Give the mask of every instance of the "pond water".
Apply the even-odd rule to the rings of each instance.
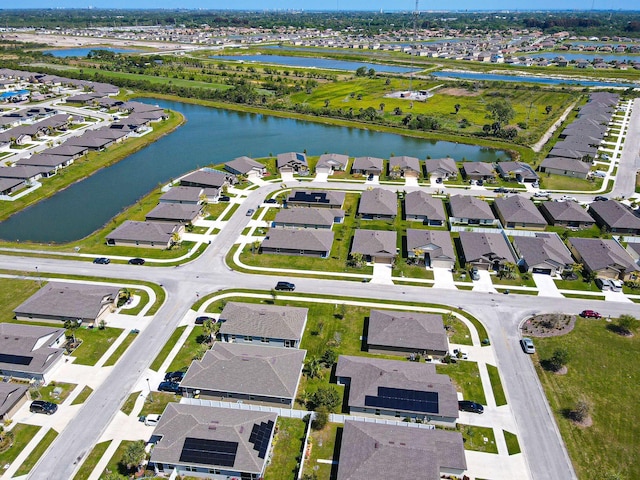
[[[450,156],[457,160],[492,162],[509,158],[507,153],[477,146],[409,137],[360,129],[325,125],[311,122],[224,110],[177,102],[140,99],[146,102],[181,112],[188,120],[183,126],[123,160],[14,215],[0,224],[0,239],[45,242],[68,242],[80,239],[100,228],[118,213],[158,186],[199,167],[226,162],[238,156],[261,157],[288,151],[306,151],[310,155],[319,155],[326,152],[341,153],[353,156],[373,156],[385,158],[394,155],[408,155],[424,159],[428,156],[435,158]]]
[[[436,71],[429,74],[435,77],[455,79],[489,81],[521,82],[554,85],[575,85],[588,87],[592,86],[607,87],[638,87],[638,85],[630,83],[609,82],[582,80],[564,79],[549,77],[527,76],[492,74],[469,72]]]
[[[558,52],[546,52],[542,53],[536,53],[531,55],[534,59],[539,57],[549,59],[553,59],[557,57],[563,57],[569,61],[574,60],[578,61],[580,60],[593,61],[594,58],[602,58],[605,62],[620,61],[640,61],[640,55],[622,54],[606,54],[594,52],[595,53],[580,53]]]
[[[300,57],[280,55],[223,55],[219,56],[212,56],[211,59],[228,60],[283,65],[294,67],[298,67],[326,69],[354,71],[361,67],[372,68],[376,71],[394,73],[403,73],[419,71],[419,69],[371,63],[355,62],[322,58],[308,57]]]
[[[95,50],[105,50],[114,53],[133,53],[140,52],[140,50],[132,49],[128,49],[105,47],[95,47],[87,48],[83,47],[84,48],[57,49],[51,50],[46,50],[42,52],[46,54],[50,54],[55,57],[63,58],[70,57],[86,57],[90,51]]]

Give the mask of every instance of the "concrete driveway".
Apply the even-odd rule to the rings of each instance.
[[[540,296],[555,297],[563,297],[563,295],[559,292],[557,287],[552,276],[544,274],[533,273],[532,277],[539,292],[538,295]]]
[[[439,288],[458,289],[455,285],[453,275],[451,270],[447,268],[437,267],[433,268],[434,278],[434,282],[433,287]]]
[[[416,187],[419,186],[417,177],[405,177],[405,186],[412,186]]]
[[[328,181],[329,173],[325,172],[324,173],[320,172],[318,172],[315,177],[314,180],[316,182],[326,182]]]
[[[378,175],[374,175],[371,180],[368,180],[368,176],[366,181],[365,179],[365,184],[374,185],[372,184],[378,185],[379,183],[379,177]]]
[[[379,263],[373,263],[373,276],[370,283],[393,285],[392,276],[392,265]]]
[[[489,292],[493,293],[497,293],[497,291],[492,284],[490,272],[485,270],[478,270],[479,280],[473,280],[473,291]]]

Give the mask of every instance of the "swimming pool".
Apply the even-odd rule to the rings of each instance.
[[[31,91],[27,90],[21,90],[17,91],[4,92],[0,95],[0,99],[5,99],[10,98],[16,96],[20,96],[28,94]]]

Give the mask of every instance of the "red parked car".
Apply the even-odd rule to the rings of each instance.
[[[593,318],[598,319],[602,317],[601,314],[595,311],[591,310],[585,310],[580,313],[580,317],[587,318]]]

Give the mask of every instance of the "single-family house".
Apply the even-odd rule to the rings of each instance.
[[[505,236],[501,233],[487,233],[471,231],[459,232],[459,237],[462,257],[460,263],[463,265],[469,264],[483,270],[493,270],[498,271],[504,269],[506,263],[518,263],[510,246]]]
[[[401,480],[435,480],[452,475],[461,479],[467,467],[462,433],[440,429],[409,428],[405,425],[394,425],[348,420],[344,424],[340,452],[340,461],[338,467],[337,480],[370,480],[374,478]]]
[[[638,265],[640,265],[640,243],[630,242],[628,242],[626,249],[627,252]]]
[[[285,202],[286,206],[307,207],[317,207],[337,209],[342,209],[343,207],[346,195],[345,192],[332,190],[292,190]]]
[[[106,236],[106,244],[112,246],[130,246],[163,249],[168,249],[180,242],[185,229],[184,225],[174,224],[166,222],[136,221],[127,220]]]
[[[397,198],[397,194],[393,191],[381,188],[375,188],[370,190],[366,190],[362,192],[358,208],[358,215],[363,219],[371,220],[374,219],[394,219],[397,215],[398,209]]]
[[[13,167],[0,167],[0,178],[14,179],[29,183],[37,181],[45,175],[51,170],[55,170],[50,167],[34,166],[15,166]]]
[[[389,176],[392,178],[408,177],[419,178],[421,175],[421,170],[420,161],[417,157],[401,156],[390,157],[388,166],[389,170]]]
[[[345,171],[347,166],[349,157],[343,154],[329,153],[331,154],[323,154],[320,156],[316,165],[316,173],[326,173],[331,174],[335,171]]]
[[[86,147],[67,144],[65,141],[65,143],[56,147],[50,148],[39,153],[46,154],[64,156],[70,157],[74,160],[80,158],[88,152],[88,148]]]
[[[494,164],[486,162],[464,162],[462,166],[462,172],[464,177],[469,180],[475,180],[490,181],[496,179],[496,174]]]
[[[421,190],[416,190],[408,193],[404,196],[405,218],[409,221],[422,221],[425,225],[436,226],[441,226],[445,224],[447,219],[442,200],[431,195]]]
[[[203,169],[191,173],[180,179],[180,184],[183,186],[200,187],[205,189],[214,188],[219,190],[226,186],[232,185],[238,182],[234,174],[225,173],[210,169]]]
[[[306,352],[302,349],[274,347],[268,348],[252,345],[221,342],[215,342],[212,348],[206,352],[202,360],[194,360],[182,380],[181,386],[186,397],[198,396],[199,398],[279,406],[292,406],[295,398]]]
[[[578,159],[563,158],[557,157],[546,157],[540,165],[540,172],[561,175],[570,177],[586,179],[587,176],[590,170],[590,164]]]
[[[172,203],[192,205],[197,205],[202,203],[204,189],[201,187],[173,186],[160,197],[159,202],[162,203]]]
[[[224,169],[229,172],[235,175],[243,175],[261,177],[268,173],[265,165],[247,156],[241,156],[224,164]]]
[[[575,258],[578,263],[582,263],[587,272],[592,273],[599,277],[624,280],[633,280],[640,277],[640,268],[626,250],[615,239],[584,238],[571,237],[568,240],[570,249]]]
[[[444,158],[434,159],[427,159],[425,162],[426,175],[430,177],[436,177],[446,179],[456,178],[458,175],[458,168],[454,159],[449,157]]]
[[[525,163],[516,161],[508,161],[506,162],[498,162],[496,169],[499,175],[506,180],[514,180],[521,183],[533,183],[539,180],[538,176],[531,166]]]
[[[31,321],[43,321],[47,322],[58,321],[63,323],[68,320],[73,321],[81,321],[91,325],[97,324],[116,308],[120,289],[109,285],[97,284],[86,284],[55,282],[49,282],[13,310],[17,319]]]
[[[66,340],[66,332],[65,328],[5,323],[0,323],[0,376],[13,377],[23,380],[35,380],[41,382],[46,382],[50,379],[52,371],[58,366],[62,359]]]
[[[162,202],[152,209],[145,217],[147,221],[156,222],[167,222],[173,224],[185,224],[192,223],[199,219],[202,215],[203,205],[197,204],[168,203]]]
[[[244,409],[240,410],[200,405],[169,403],[162,414],[152,436],[153,447],[148,465],[160,476],[194,477],[215,480],[237,479],[256,480],[263,478],[267,462],[270,457],[276,422],[278,414],[271,412],[251,411]]]
[[[361,254],[365,261],[377,263],[393,263],[397,254],[397,246],[396,231],[369,230],[363,229],[356,229],[354,235],[350,252],[352,254]]]
[[[308,309],[297,307],[228,302],[221,313],[219,319],[221,323],[220,336],[223,342],[250,344],[275,347],[299,348],[307,321]]]
[[[540,229],[544,229],[548,223],[532,201],[520,195],[514,195],[507,197],[499,197],[495,199],[493,204],[498,216],[504,227],[509,228]]]
[[[15,165],[22,166],[30,166],[51,168],[55,172],[60,169],[69,166],[74,161],[71,157],[46,154],[35,154],[28,157],[23,158],[14,163]]]
[[[277,155],[276,164],[277,169],[282,173],[284,172],[295,173],[303,175],[307,175],[309,170],[308,166],[306,154],[295,152],[289,152],[285,153],[281,153]]]
[[[374,175],[381,175],[383,168],[384,161],[382,158],[372,157],[355,157],[351,170],[353,174]]]
[[[335,372],[337,383],[346,386],[345,393],[348,397],[347,402],[350,415],[367,416],[377,416],[395,418],[415,418],[426,422],[454,427],[458,417],[458,402],[456,390],[449,376],[436,373],[435,365],[428,363],[409,362],[368,357],[340,355]]]
[[[449,204],[450,222],[454,224],[492,226],[498,226],[498,219],[496,219],[488,203],[476,197],[468,195],[454,195],[449,198]]]
[[[367,351],[372,353],[403,356],[414,353],[419,353],[440,358],[445,356],[449,349],[448,339],[441,315],[389,310],[370,310],[366,339]]]
[[[310,208],[294,208],[280,209],[276,215],[272,227],[291,228],[331,229],[334,223],[342,223],[344,219],[345,213],[342,209],[317,208],[312,207]]]
[[[329,229],[296,229],[274,228],[269,230],[260,247],[260,252],[266,254],[292,255],[299,256],[308,256],[324,258],[328,258],[330,254],[333,242],[334,232]]]
[[[524,236],[513,236],[513,245],[516,253],[520,258],[519,262],[521,269],[530,273],[539,273],[551,275],[555,275],[560,274],[564,271],[569,270],[574,262],[570,252],[558,235],[554,233],[536,233],[534,237]]]
[[[540,207],[540,211],[550,225],[582,229],[583,228],[589,228],[595,224],[595,221],[579,203],[572,201],[555,201],[551,202],[543,202]]]
[[[4,422],[8,422],[21,406],[31,399],[29,391],[30,386],[26,384],[2,382],[0,385],[0,421]]]
[[[419,263],[424,263],[425,267],[451,269],[455,266],[456,258],[450,234],[448,231],[415,229],[407,228],[407,252],[408,258],[416,259]]]
[[[632,210],[624,204],[614,200],[598,201],[590,204],[588,212],[594,219],[599,227],[606,228],[608,232],[635,235],[640,235],[640,218],[637,212]]]
[[[26,186],[26,182],[22,179],[0,178],[0,195],[9,195],[14,192],[18,191]]]

